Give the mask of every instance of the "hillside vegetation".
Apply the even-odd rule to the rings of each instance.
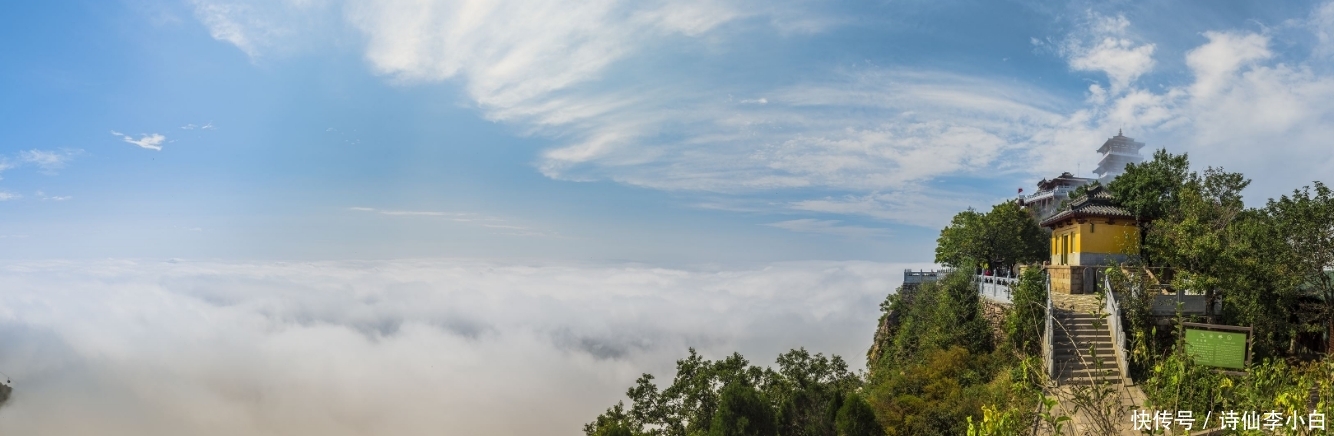
[[[892,291],[883,303],[879,326],[867,326],[874,334],[865,373],[851,373],[843,359],[796,349],[778,356],[775,369],[755,366],[737,354],[712,362],[690,350],[670,384],[661,387],[646,373],[627,392],[629,403],[617,403],[583,428],[588,436],[819,435],[1034,435],[1069,429],[1070,418],[1056,413],[1040,356],[1046,296],[1045,275],[1038,267],[1020,268],[1047,259],[1047,233],[1014,202],[1005,202],[984,213],[969,209],[957,214],[938,239],[936,261],[956,270],[938,282]],[[1122,322],[1130,339],[1130,373],[1149,398],[1142,410],[1193,411],[1198,418],[1226,410],[1283,413],[1287,416],[1322,413],[1334,420],[1334,361],[1326,357],[1334,338],[1334,195],[1320,182],[1266,202],[1261,208],[1246,208],[1241,195],[1250,180],[1215,167],[1191,173],[1187,156],[1159,151],[1148,162],[1128,165],[1125,173],[1107,184],[1119,206],[1133,212],[1140,223],[1139,241],[1125,263],[1100,266],[1125,307]],[[1180,341],[1181,323],[1188,320],[1254,327],[1253,363],[1243,375],[1228,375],[1194,363]],[[978,267],[1023,270],[997,338],[993,336],[970,275]],[[1220,303],[1223,312],[1210,318],[1154,318],[1149,309],[1159,288],[1199,292]],[[1110,408],[1102,412],[1109,420],[1129,418],[1129,411]],[[1325,434],[1324,430],[1290,429],[1288,434]],[[1234,434],[1273,434],[1238,429]],[[1101,404],[1086,400],[1075,407]]]

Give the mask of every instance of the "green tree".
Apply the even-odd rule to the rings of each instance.
[[[1289,260],[1293,275],[1310,294],[1321,301],[1321,306],[1312,311],[1314,319],[1322,321],[1327,326],[1328,350],[1334,350],[1334,276],[1329,271],[1334,268],[1334,196],[1323,183],[1315,182],[1313,190],[1310,186],[1294,191],[1290,197],[1286,195],[1268,202],[1267,207],[1283,240],[1294,255]]]
[[[631,404],[628,408],[618,403],[584,427],[585,434],[591,436],[696,436],[716,434],[836,435],[835,419],[847,393],[856,391],[864,383],[859,375],[850,371],[843,358],[795,349],[781,355],[777,358],[778,370],[753,366],[740,355],[735,353],[721,360],[709,361],[690,348],[688,357],[677,361],[676,375],[669,386],[659,389],[652,374],[643,374],[627,392]]]
[[[1011,345],[1018,351],[1031,355],[1035,355],[1040,352],[1042,329],[1044,329],[1046,296],[1045,276],[1040,268],[1027,268],[1022,272],[1019,282],[1013,289],[1011,295],[1012,307],[1006,314],[1005,324],[1006,336]]]
[[[1019,264],[1040,261],[1047,257],[1047,243],[1048,235],[1027,212],[1015,202],[1004,202],[996,205],[988,213],[979,213],[971,208],[954,216],[951,224],[943,229],[937,241],[935,262],[958,268],[969,268],[983,264],[989,268],[1010,268]]]
[[[968,272],[957,271],[936,282],[919,285],[909,299],[890,299],[890,310],[897,314],[900,322],[892,335],[876,345],[886,351],[870,370],[865,396],[888,435],[961,434],[966,430],[966,417],[981,417],[981,406],[991,398],[987,384],[998,374],[989,323],[981,316],[979,297]]]
[[[1240,192],[1251,182],[1239,173],[1232,173],[1210,167],[1201,174],[1192,172],[1176,190],[1174,201],[1176,206],[1151,225],[1146,238],[1146,246],[1150,247],[1160,265],[1168,266],[1180,274],[1175,282],[1176,287],[1205,292],[1213,302],[1215,293],[1221,290],[1234,270],[1238,255],[1249,257],[1250,253],[1236,253],[1231,237],[1233,224],[1245,209]]]
[[[584,433],[589,436],[636,436],[636,433],[631,430],[632,424],[630,418],[624,411],[623,404],[618,402],[618,404],[609,409],[603,414],[597,417],[596,421],[584,425]]]
[[[990,267],[997,268],[1012,268],[1019,264],[1039,262],[1048,258],[1049,234],[1016,202],[1006,202],[996,205],[986,216],[987,232],[993,247],[991,255],[987,260]]]
[[[764,392],[769,399],[778,405],[779,433],[787,435],[834,435],[834,417],[842,405],[845,393],[851,392],[861,385],[860,377],[848,370],[847,364],[838,355],[827,358],[820,354],[811,354],[803,348],[790,351],[779,356],[777,360],[778,372]]]
[[[861,395],[850,391],[843,400],[836,417],[836,436],[883,436],[883,430],[877,422],[872,408]]]
[[[1254,351],[1256,359],[1297,352],[1293,338],[1296,326],[1291,322],[1297,308],[1299,279],[1292,271],[1298,263],[1296,253],[1285,243],[1286,239],[1267,208],[1243,210],[1227,230],[1230,249],[1227,253],[1228,268],[1222,279],[1225,323],[1254,327]]]
[[[757,389],[741,381],[734,381],[726,385],[722,390],[717,409],[714,415],[708,432],[708,436],[777,436],[777,427],[772,408]]]
[[[1155,221],[1167,216],[1176,209],[1180,190],[1186,183],[1189,165],[1187,154],[1176,155],[1170,154],[1164,148],[1155,152],[1151,160],[1137,164],[1128,164],[1124,173],[1117,177],[1108,184],[1108,189],[1115,197],[1118,204],[1131,212],[1141,224],[1140,229],[1141,240],[1139,256],[1147,263],[1152,265],[1154,261],[1152,250],[1144,242]]]
[[[950,225],[943,228],[937,241],[935,262],[940,264],[958,268],[972,268],[985,259],[987,255],[984,215],[969,207],[968,209],[955,215],[952,219]]]

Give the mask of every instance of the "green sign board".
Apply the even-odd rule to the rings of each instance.
[[[1229,332],[1195,329],[1186,329],[1185,342],[1187,354],[1191,355],[1198,363],[1209,366],[1236,369],[1244,369],[1246,359],[1247,333],[1239,332]]]

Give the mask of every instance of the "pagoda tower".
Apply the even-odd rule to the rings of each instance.
[[[1123,136],[1122,132],[1118,129],[1118,135],[1107,140],[1097,151],[1102,154],[1098,167],[1093,172],[1099,176],[1099,181],[1105,185],[1117,176],[1123,173],[1126,165],[1130,163],[1139,163],[1144,160],[1139,153],[1139,149],[1144,147],[1144,143],[1135,141],[1129,137]]]

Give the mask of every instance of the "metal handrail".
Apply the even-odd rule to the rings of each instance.
[[[1046,280],[1046,298],[1045,321],[1045,328],[1043,348],[1043,356],[1046,367],[1047,374],[1050,380],[1056,381],[1056,370],[1054,362],[1054,319],[1053,306],[1051,296],[1051,288],[1050,275]]]
[[[1106,294],[1105,310],[1108,316],[1108,326],[1111,331],[1112,341],[1118,367],[1122,380],[1129,380],[1128,369],[1128,363],[1126,351],[1126,339],[1122,325],[1121,308],[1111,285],[1108,277],[1104,274],[1104,286]]]

